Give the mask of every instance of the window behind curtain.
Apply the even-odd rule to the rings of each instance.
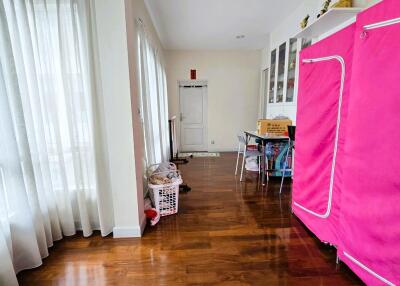
[[[39,150],[31,150],[32,155],[40,158],[47,152],[54,188],[62,189],[59,160],[64,160],[70,190],[76,190],[82,182],[77,182],[73,173],[74,169],[72,157],[72,152],[83,151],[92,145],[89,136],[91,127],[87,120],[91,116],[88,102],[83,102],[84,94],[88,94],[88,87],[83,84],[83,80],[88,78],[77,59],[82,58],[82,47],[73,44],[82,40],[76,38],[80,37],[81,33],[76,33],[75,28],[80,32],[80,24],[78,20],[76,3],[60,0],[58,8],[55,1],[25,1],[25,5],[15,4],[15,15],[12,7],[8,1],[3,1],[6,13],[6,20],[10,23],[15,22],[19,30],[14,29],[12,25],[8,26],[10,34],[20,37],[22,57],[19,64],[25,68],[27,91],[21,90],[21,93],[26,94],[37,87],[37,96],[30,99],[36,103],[38,108],[32,105],[33,116],[32,121],[33,132],[38,133],[39,125],[43,123],[44,139],[46,147]],[[63,159],[61,158],[56,146],[62,144]],[[59,130],[60,140],[57,144],[57,135],[54,130]],[[20,76],[22,73],[17,71],[19,78],[19,84],[23,81]],[[23,25],[22,17],[27,20],[27,26]],[[86,156],[91,160],[90,152],[86,152]],[[73,111],[73,120],[68,113]],[[29,31],[20,30],[28,26]],[[65,108],[72,105],[76,108]],[[21,55],[14,54],[15,57],[21,57]],[[32,65],[27,64],[31,59]],[[30,120],[28,116],[25,116],[26,120]],[[41,110],[42,114],[37,114]]]
[[[19,126],[13,126],[19,148],[23,146],[29,152],[21,152],[15,161],[0,161],[0,167],[6,175],[0,176],[0,190],[3,194],[3,201],[8,202],[6,195],[13,191],[11,181],[16,163],[22,166],[27,193],[40,191],[39,200],[45,205],[44,201],[54,194],[55,198],[50,200],[48,208],[55,208],[54,201],[58,202],[57,209],[63,209],[65,204],[62,200],[70,200],[76,221],[78,218],[78,196],[95,207],[97,198],[96,189],[96,171],[94,153],[92,101],[93,97],[89,68],[88,51],[83,35],[82,19],[78,13],[78,5],[86,5],[83,1],[63,0],[2,0],[3,9],[1,13],[3,28],[3,36],[0,50],[3,54],[3,63],[0,67],[3,73],[4,91],[8,98],[19,98],[22,104],[20,110],[11,107],[11,115],[0,111],[0,121],[11,120],[15,124],[15,118],[20,118]],[[33,179],[26,167],[33,164]],[[1,140],[15,140],[14,138],[2,136]],[[8,207],[8,216],[12,215],[13,209]],[[27,143],[22,138],[22,133],[26,133]],[[14,85],[14,89],[6,88]],[[43,207],[42,212],[48,212]],[[29,188],[29,182],[33,182]],[[67,198],[66,193],[71,194]]]
[[[168,117],[168,112],[166,82],[166,76],[164,67],[159,52],[154,47],[146,34],[145,29],[140,21],[138,21],[138,51],[140,94],[140,109],[145,141],[145,156],[147,166],[169,160]]]
[[[92,27],[94,20],[92,16],[94,0],[0,0],[0,210],[0,284],[14,285],[18,283],[15,274],[22,270],[39,266],[43,258],[49,255],[48,248],[56,241],[82,230],[84,236],[90,236],[96,228],[104,235],[108,235],[114,226],[111,190],[104,156],[103,135],[96,107],[99,99],[96,89],[95,69],[96,41],[92,41],[95,32]]]

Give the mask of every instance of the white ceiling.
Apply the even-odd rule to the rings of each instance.
[[[265,47],[268,42],[268,35],[283,19],[291,14],[303,1],[299,0],[145,0],[148,9],[163,45],[167,49],[191,50],[210,49],[257,49]],[[236,39],[236,35],[245,35],[245,39]]]

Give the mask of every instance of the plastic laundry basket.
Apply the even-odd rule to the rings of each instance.
[[[155,207],[161,216],[166,216],[178,213],[179,193],[179,185],[182,184],[182,179],[180,173],[173,164],[167,165],[163,164],[160,169],[154,166],[151,166],[151,170],[148,170],[148,178],[150,179],[151,175],[157,175],[163,177],[167,177],[168,174],[174,173],[174,178],[172,183],[159,185],[151,184],[149,179],[148,186],[150,190],[150,196]],[[164,169],[166,168],[170,170],[161,172],[157,172],[157,170]]]

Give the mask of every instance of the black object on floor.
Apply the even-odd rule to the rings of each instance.
[[[288,135],[290,139],[290,140],[294,142],[295,140],[295,136],[296,126],[290,125],[288,127]]]
[[[191,191],[191,188],[186,184],[181,184],[179,187],[179,191],[185,193],[187,193]]]
[[[176,115],[169,120],[169,133],[170,153],[170,162],[175,163],[179,170],[179,165],[189,163],[189,160],[186,158],[181,158],[177,155],[179,154],[178,149],[177,150],[175,158],[174,155],[174,149],[176,142],[176,132],[175,134],[176,127],[175,123],[176,119]],[[187,192],[191,191],[191,188],[186,184],[181,184],[179,187],[179,191],[187,193]]]
[[[174,149],[176,142],[176,126],[175,122],[176,120],[176,116],[175,116],[168,120],[169,124],[169,133],[170,153],[170,162],[178,164],[186,164],[190,161],[186,158],[182,158],[178,156],[179,152],[178,153],[178,148],[175,157],[174,156]]]

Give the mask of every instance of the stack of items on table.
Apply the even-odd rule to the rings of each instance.
[[[155,225],[159,221],[160,217],[174,214],[178,212],[179,188],[183,181],[182,180],[181,175],[175,164],[171,163],[161,163],[150,166],[147,171],[148,186],[150,191],[150,195],[151,201],[146,199],[145,206],[145,212],[147,217],[151,219],[151,225]]]

